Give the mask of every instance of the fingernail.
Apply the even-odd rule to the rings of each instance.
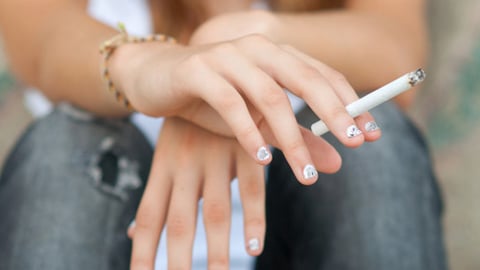
[[[348,127],[346,133],[348,138],[352,138],[358,136],[362,134],[362,132],[356,125],[352,125]]]
[[[271,155],[269,150],[267,149],[268,148],[263,146],[259,148],[256,155],[258,160],[263,161],[267,160],[269,159]]]
[[[309,164],[305,166],[303,172],[304,179],[308,180],[309,179],[316,177],[318,175],[317,171],[313,165]]]
[[[127,229],[126,233],[129,238],[133,238],[134,231],[135,225],[135,221],[132,221],[129,225]]]
[[[248,241],[248,247],[250,251],[256,251],[260,249],[260,243],[258,239],[259,238],[253,238]]]
[[[135,220],[134,220],[129,224],[128,229],[133,228],[135,225]]]
[[[370,121],[365,124],[365,130],[368,132],[372,132],[380,129],[376,122],[374,121]]]

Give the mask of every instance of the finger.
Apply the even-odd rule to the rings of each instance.
[[[238,141],[251,157],[260,164],[265,165],[271,161],[271,153],[269,153],[268,148],[263,138],[251,117],[245,102],[236,89],[215,72],[200,61],[193,61],[196,63],[191,65],[192,72],[187,75],[192,77],[189,81],[191,84],[184,87],[196,90],[196,95],[203,99],[221,115],[225,122],[229,125]],[[208,84],[204,83],[208,80]]]
[[[259,67],[264,70],[280,84],[284,87],[288,89],[294,94],[305,100],[319,117],[323,119],[332,132],[343,144],[353,147],[362,144],[364,139],[362,134],[356,125],[354,120],[346,111],[343,103],[337,96],[334,89],[327,79],[316,69],[294,56],[290,53],[269,42],[257,42],[256,51],[252,48],[246,50],[256,62]],[[245,47],[252,46],[247,43],[248,40],[239,40],[245,44]]]
[[[266,73],[250,62],[233,46],[225,46],[217,51],[217,57],[212,57],[213,68],[223,76],[246,96],[257,110],[262,114],[270,127],[280,147],[283,151],[290,165],[298,180],[303,183],[312,183],[316,181],[317,174],[314,168],[313,163],[308,150],[299,131],[297,122],[287,96],[283,89],[269,76]],[[227,63],[221,60],[228,56],[230,61]]]
[[[357,94],[346,80],[335,71],[328,68],[325,72],[329,72],[333,74],[326,76],[332,78],[341,78],[333,81],[331,83],[337,91],[337,94],[343,102],[346,105],[350,104],[359,99]],[[362,131],[364,135],[365,141],[375,141],[381,137],[381,130],[374,118],[369,112],[365,112],[356,117],[355,121],[357,125]]]
[[[316,136],[309,130],[299,125],[299,128],[312,157],[313,163],[315,167],[319,172],[328,173],[335,173],[340,169],[342,162],[341,158],[339,154],[335,148],[329,144],[326,140],[321,137]],[[278,148],[278,143],[273,136],[273,134],[269,127],[265,124],[260,124],[259,128],[267,141],[271,142],[272,145]]]
[[[301,130],[303,136],[310,150],[315,166],[320,172],[327,173],[334,173],[338,171],[341,167],[342,161],[341,157],[335,148],[322,138],[316,136],[309,130],[302,127]]]
[[[131,265],[131,270],[149,269],[153,269],[154,265],[157,248],[161,232],[163,228],[169,202],[169,195],[171,187],[168,175],[165,174],[166,170],[163,166],[163,161],[157,154],[152,164],[152,168],[147,185],[136,215],[135,228],[135,233],[133,236],[133,243]]]
[[[339,97],[345,106],[359,99],[358,95],[352,87],[341,74],[324,64],[314,59],[300,51],[290,46],[284,46],[285,49],[300,59],[311,65],[325,75],[326,78],[330,78],[329,81],[336,91],[338,97]],[[381,134],[381,131],[373,116],[368,111],[355,118],[357,125],[362,131],[366,141],[374,141],[380,138]]]
[[[230,192],[231,170],[232,164],[230,164],[230,159],[218,159],[225,153],[219,152],[218,148],[213,147],[210,151],[210,156],[207,157],[208,167],[205,173],[205,183],[203,189],[203,221],[205,226],[208,249],[208,269],[228,269],[229,265],[229,243],[231,219],[231,203]]]
[[[261,254],[263,249],[264,243],[266,222],[265,221],[265,192],[264,169],[263,167],[253,163],[245,157],[247,155],[240,152],[244,157],[240,156],[237,162],[237,174],[239,183],[239,187],[243,210],[244,220],[245,244],[248,253],[252,256],[257,256]]]
[[[172,190],[171,200],[167,220],[167,243],[168,265],[168,269],[191,269],[192,251],[196,224],[197,208],[199,196],[200,184],[201,181],[196,181],[199,174],[192,170],[184,169],[182,174],[178,175]]]
[[[133,239],[135,231],[135,221],[132,221],[127,230],[127,236],[131,239]]]

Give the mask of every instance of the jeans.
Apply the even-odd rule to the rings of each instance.
[[[383,139],[374,143],[369,143],[357,149],[345,149],[330,135],[325,136],[342,154],[343,166],[339,173],[331,175],[320,174],[319,181],[308,188],[297,183],[281,152],[275,151],[267,182],[267,230],[265,250],[256,262],[255,269],[399,269],[432,269],[439,270],[446,269],[441,222],[442,204],[439,190],[433,173],[425,144],[413,125],[391,103],[376,108],[373,112],[383,132]],[[5,163],[0,179],[0,270],[45,269],[58,270],[73,269],[129,269],[131,242],[124,233],[134,215],[145,186],[153,151],[143,136],[127,119],[113,120],[100,119],[67,105],[60,105],[48,116],[34,123],[21,138]],[[300,122],[307,124],[316,120],[309,108],[299,114]]]

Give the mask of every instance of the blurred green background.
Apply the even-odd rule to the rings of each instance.
[[[431,60],[427,68],[428,78],[419,94],[419,98],[409,113],[428,138],[436,165],[436,171],[442,185],[446,201],[445,230],[451,269],[470,270],[480,270],[480,213],[477,209],[480,205],[480,165],[477,158],[480,148],[478,144],[480,133],[480,0],[438,0],[430,1],[429,14],[429,23],[431,27]],[[0,43],[0,165],[16,138],[32,119],[23,107],[22,87],[8,74],[6,60]]]

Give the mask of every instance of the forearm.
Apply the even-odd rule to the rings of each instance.
[[[407,23],[398,22],[391,18],[371,13],[344,10],[307,14],[277,14],[279,26],[275,33],[279,43],[289,44],[317,58],[338,70],[344,74],[357,91],[361,92],[373,90],[400,75],[423,66],[426,60],[426,32],[424,22],[420,21],[411,21]],[[397,102],[408,103],[412,96],[405,95]]]
[[[118,31],[101,23],[96,21],[87,14],[85,4],[75,3],[68,1],[44,1],[40,3],[29,1],[19,0],[18,2],[2,3],[0,25],[5,39],[10,65],[16,76],[27,84],[38,88],[53,102],[67,101],[95,113],[106,116],[120,116],[127,115],[128,111],[121,105],[117,103],[113,95],[107,91],[105,83],[101,77],[99,46],[102,42],[116,35]]]
[[[128,114],[127,110],[116,101],[112,93],[108,93],[105,83],[101,77],[100,63],[101,59],[98,49],[101,42],[115,35],[116,31],[81,14],[71,14],[78,17],[74,19],[60,20],[64,22],[53,28],[43,42],[37,60],[37,67],[29,83],[32,83],[44,92],[53,102],[66,101],[98,114],[108,116],[119,116]]]

